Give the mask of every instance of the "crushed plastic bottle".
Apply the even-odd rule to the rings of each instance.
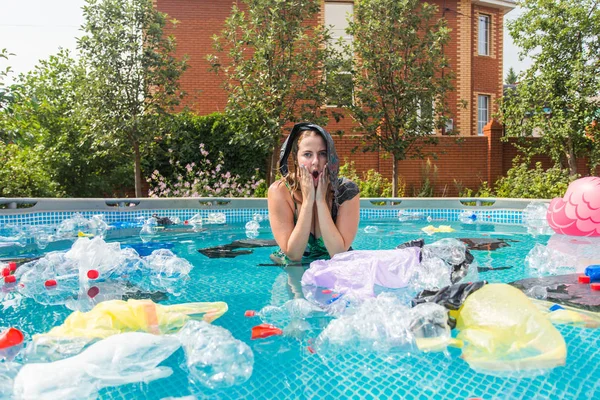
[[[478,219],[476,213],[472,211],[466,210],[459,214],[459,220],[461,223],[470,224],[476,223]]]
[[[248,231],[257,231],[260,229],[260,225],[257,221],[253,220],[249,221],[245,224],[245,230]]]
[[[191,380],[211,389],[225,388],[245,383],[252,374],[254,362],[254,355],[249,346],[243,342],[234,338],[229,331],[224,328],[201,321],[191,320],[175,335],[181,342],[186,355],[186,363]]]
[[[198,213],[188,220],[188,224],[191,225],[194,232],[198,232],[202,230],[203,226],[203,221],[202,217],[200,213]]]
[[[217,224],[221,225],[226,223],[226,215],[223,213],[209,213],[207,217],[206,224]]]
[[[528,233],[534,236],[541,235],[550,235],[554,234],[554,230],[549,225],[546,218],[548,211],[549,203],[541,202],[531,202],[523,211],[522,217],[524,225],[527,227]]]
[[[378,227],[374,226],[367,226],[364,228],[364,232],[368,234],[373,234],[378,232]]]
[[[356,307],[350,307],[346,313],[331,322],[321,333],[315,341],[315,349],[317,353],[325,356],[341,354],[362,353],[378,353],[386,356],[391,353],[415,353],[419,351],[437,351],[445,349],[450,339],[450,329],[447,323],[447,312],[444,307],[433,303],[420,304],[413,308],[409,308],[402,304],[399,299],[389,294],[381,294],[376,298],[368,299]]]
[[[325,311],[321,308],[304,299],[294,299],[286,302],[280,306],[269,305],[264,307],[259,311],[251,315],[254,316],[258,316],[263,322],[279,326],[283,326],[287,324],[292,320],[312,318],[313,317],[322,317],[326,316]]]
[[[155,218],[151,217],[146,220],[140,231],[139,236],[143,243],[148,243],[158,235],[157,222]]]

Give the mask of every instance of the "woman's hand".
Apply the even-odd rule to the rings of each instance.
[[[318,203],[322,202],[326,203],[327,197],[327,191],[329,187],[329,179],[328,174],[327,163],[323,170],[319,175],[318,184],[316,190],[316,202]]]
[[[300,183],[301,191],[303,199],[302,200],[303,204],[312,205],[315,200],[315,189],[312,176],[304,165],[300,165],[299,170]]]

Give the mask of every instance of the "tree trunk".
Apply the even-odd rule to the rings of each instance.
[[[392,162],[392,197],[397,197],[398,191],[398,162],[397,158],[395,154],[392,154],[393,161]]]
[[[567,150],[565,155],[566,157],[570,176],[575,176],[577,173],[577,169],[576,160],[573,149],[573,144],[571,139],[569,138],[567,142]]]
[[[139,198],[143,197],[142,190],[141,162],[141,158],[140,153],[139,144],[136,140],[133,144],[134,152],[134,165],[135,187],[135,198]]]

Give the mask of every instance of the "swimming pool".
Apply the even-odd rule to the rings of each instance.
[[[246,238],[245,223],[256,213],[266,214],[265,209],[230,210],[227,225],[209,225],[200,233],[162,232],[156,240],[175,244],[171,251],[194,264],[189,281],[179,297],[170,296],[160,304],[223,301],[229,305],[229,311],[213,323],[228,329],[236,338],[248,343],[254,354],[254,369],[251,378],[242,385],[220,390],[211,390],[190,382],[182,367],[184,352],[178,351],[164,363],[175,371],[171,377],[154,381],[148,384],[135,384],[103,389],[99,398],[143,398],[156,399],[194,395],[198,398],[416,398],[422,399],[457,398],[565,398],[599,398],[600,392],[598,358],[600,354],[600,333],[596,330],[567,326],[556,326],[567,342],[567,364],[541,376],[514,378],[495,377],[474,372],[459,356],[460,350],[449,349],[447,353],[410,354],[406,353],[380,354],[361,352],[339,355],[333,359],[314,354],[307,349],[328,321],[322,320],[312,324],[314,329],[299,337],[277,336],[262,340],[250,341],[250,329],[261,322],[256,318],[244,318],[245,310],[259,310],[267,305],[281,305],[293,297],[296,287],[293,275],[278,267],[258,265],[270,263],[268,256],[274,249],[270,247],[252,249],[254,253],[233,258],[210,258],[198,253],[198,249],[221,245]],[[447,237],[462,238],[507,239],[508,246],[492,250],[474,250],[473,254],[482,270],[478,278],[492,282],[509,282],[530,276],[523,260],[536,243],[547,244],[549,235],[530,236],[521,224],[519,211],[481,211],[479,223],[467,224],[456,221],[459,210],[429,209],[410,210],[431,217],[433,221],[417,220],[400,221],[392,216],[398,212],[376,210],[362,210],[359,232],[353,246],[357,249],[391,249],[401,243],[421,237],[428,243]],[[29,335],[44,332],[61,323],[71,312],[63,306],[42,306],[28,298],[3,304],[0,314],[0,326],[17,326]],[[31,255],[33,247],[18,248],[0,248],[0,258]],[[420,228],[441,223],[455,228],[454,232],[425,235]],[[127,244],[140,243],[139,236],[128,236],[129,230],[123,229],[109,240]],[[267,221],[261,223],[257,239],[273,239]],[[70,244],[60,242],[49,246],[46,250],[67,249]],[[39,216],[41,222],[63,216]],[[376,233],[365,233],[366,226],[376,227]]]

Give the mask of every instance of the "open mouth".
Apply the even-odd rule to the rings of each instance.
[[[315,170],[315,171],[312,172],[312,175],[314,179],[317,179],[319,176],[319,172]]]

